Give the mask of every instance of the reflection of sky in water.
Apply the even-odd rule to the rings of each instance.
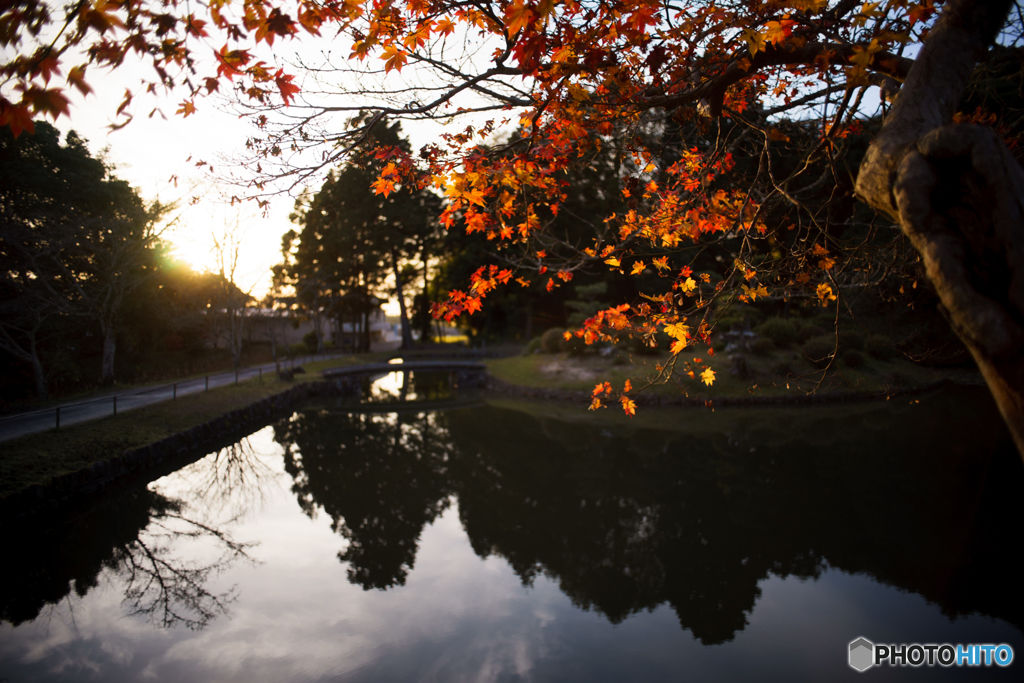
[[[375,378],[371,384],[371,395],[378,397],[384,396],[391,397],[399,397],[408,373],[396,372],[392,372],[379,378]],[[410,400],[414,399],[413,391],[409,390]]]
[[[975,616],[950,620],[920,596],[881,585],[866,577],[827,569],[817,581],[771,576],[759,583],[761,594],[746,626],[730,643],[704,647],[680,626],[675,613],[665,605],[613,625],[597,613],[580,610],[543,574],[526,588],[501,556],[482,559],[473,552],[459,518],[457,501],[421,533],[415,564],[405,585],[385,591],[365,591],[349,582],[337,553],[346,547],[326,514],[305,517],[300,511],[270,427],[248,438],[259,479],[215,492],[224,501],[203,519],[212,525],[229,523],[236,541],[258,543],[250,552],[256,563],[236,562],[210,581],[210,590],[225,591],[237,584],[239,598],[203,631],[157,629],[140,619],[122,617],[122,590],[113,571],[102,574],[99,586],[82,597],[71,596],[20,628],[0,623],[0,680],[324,681],[533,681],[772,680],[833,679],[860,675],[846,667],[846,643],[861,634],[877,642],[1009,642],[1024,656],[1020,633],[1000,621]],[[217,463],[212,456],[150,485],[167,496],[197,502]],[[863,675],[876,679],[964,677],[973,680],[1011,671],[874,669]],[[204,539],[194,539],[195,551],[202,554]]]

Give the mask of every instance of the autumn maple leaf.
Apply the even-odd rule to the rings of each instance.
[[[385,60],[385,73],[389,72],[393,69],[400,72],[407,60],[408,53],[392,44],[384,47],[383,54],[381,58]]]
[[[624,411],[627,415],[631,417],[635,415],[635,411],[636,405],[634,401],[623,395],[620,400]]]
[[[300,90],[298,86],[292,83],[294,76],[285,74],[281,69],[275,75],[275,81],[285,105],[288,106],[290,102]]]

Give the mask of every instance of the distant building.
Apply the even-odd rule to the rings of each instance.
[[[371,296],[346,295],[338,306],[339,314],[332,316],[325,311],[321,317],[324,345],[342,349],[358,348],[359,336],[363,331],[363,318],[362,311],[366,309],[370,344],[376,346],[384,342],[392,342],[398,338],[394,324],[388,322],[382,307],[384,300]],[[244,337],[251,343],[270,343],[275,334],[277,344],[290,345],[301,343],[308,334],[315,331],[315,323],[311,316],[299,311],[287,311],[264,308],[247,308]],[[345,308],[360,312],[346,315]]]

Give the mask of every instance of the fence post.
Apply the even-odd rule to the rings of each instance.
[[[261,383],[262,381],[262,367],[260,367],[259,370],[259,379]]]
[[[205,378],[205,391],[208,391],[209,389],[209,376],[208,374]]]
[[[239,380],[239,375],[238,370],[235,370],[235,384],[237,387]]]
[[[56,427],[55,427],[58,431],[60,428],[60,406],[56,406]]]
[[[117,395],[113,396],[113,416],[117,415]]]
[[[177,386],[175,382],[173,385],[173,390],[172,399],[175,399],[176,401],[176,390]]]

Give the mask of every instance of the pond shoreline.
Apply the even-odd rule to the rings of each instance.
[[[124,484],[152,473],[160,464],[175,463],[225,442],[229,443],[291,409],[297,404],[311,398],[334,395],[339,392],[337,385],[330,382],[304,382],[279,393],[259,400],[244,407],[229,411],[218,417],[144,446],[131,449],[78,470],[55,476],[44,484],[34,484],[0,499],[0,529],[12,526],[26,517],[59,510],[77,504],[114,484]]]
[[[200,452],[205,452],[226,441],[232,441],[311,398],[338,395],[341,390],[337,384],[329,381],[313,381],[303,383],[147,445],[128,450],[118,455],[75,471],[55,476],[45,484],[34,484],[0,499],[0,528],[11,526],[26,517],[78,504],[112,485],[129,483],[150,474],[161,465],[176,464]],[[864,392],[826,392],[788,396],[723,397],[712,399],[714,407],[766,407],[816,405],[870,401],[924,393],[958,383],[948,378],[925,386],[884,394]],[[588,391],[535,387],[505,382],[488,373],[486,389],[499,394],[535,400],[588,404],[593,396]],[[637,405],[648,407],[707,407],[707,400],[681,396],[669,396],[639,393],[632,397]]]
[[[848,391],[818,392],[788,396],[725,396],[716,398],[702,399],[685,396],[672,396],[638,393],[630,397],[637,405],[652,407],[707,407],[709,403],[715,407],[769,407],[831,404],[882,400],[925,393],[938,389],[959,384],[951,379],[946,378],[916,388],[906,388],[887,393]],[[488,375],[487,390],[518,397],[539,400],[568,401],[588,404],[592,399],[592,392],[552,388],[534,387],[507,382]]]

